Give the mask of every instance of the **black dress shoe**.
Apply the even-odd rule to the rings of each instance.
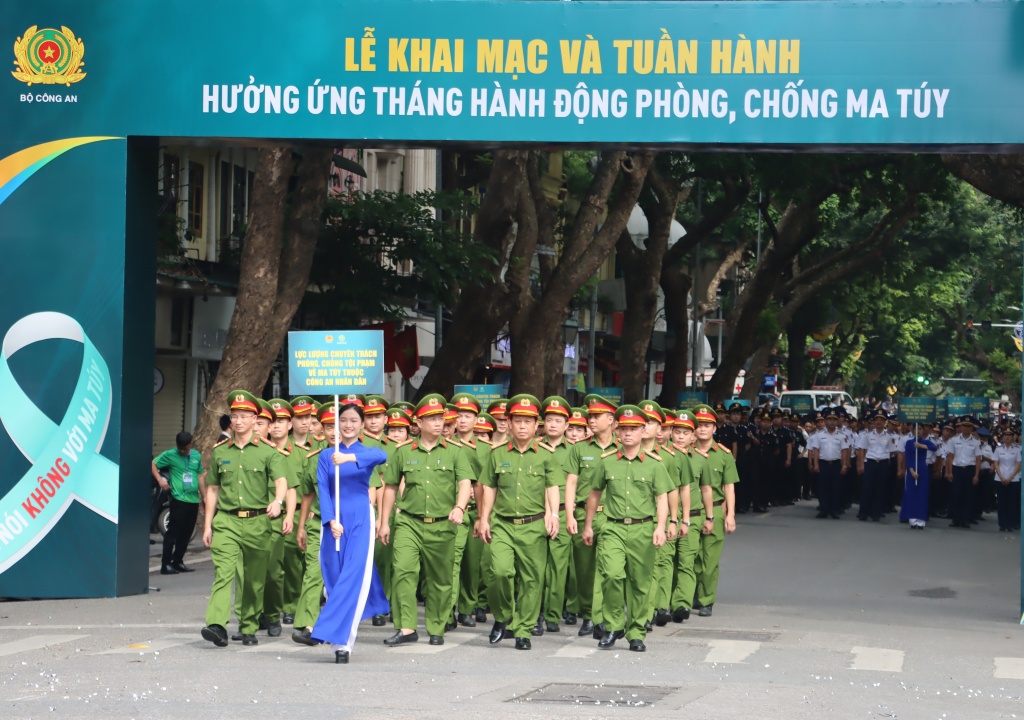
[[[598,648],[607,650],[612,648],[617,640],[624,637],[624,630],[609,632],[605,633],[599,642]]]
[[[258,630],[266,630],[269,628],[270,620],[266,615],[261,613],[258,620]]]
[[[547,632],[556,633],[560,632],[560,628],[557,622],[546,621],[545,625],[545,629]]]
[[[589,619],[584,619],[578,632],[578,636],[582,636],[591,635],[594,629],[594,623]]]
[[[289,625],[293,625],[294,621],[294,614],[289,614],[287,613],[283,615],[283,621],[282,619],[283,624]]]
[[[504,639],[507,623],[503,622],[495,622],[489,634],[489,643],[493,645],[499,644]]]
[[[698,614],[701,617],[711,617],[712,615],[713,605],[709,605],[701,608]]]
[[[545,629],[544,623],[542,619],[538,619],[538,620],[534,627],[532,628],[531,633],[532,636],[537,637],[543,636]]]
[[[291,636],[292,640],[297,643],[309,646],[317,646],[319,643],[311,637],[311,628],[302,628],[304,629],[294,631]]]
[[[400,630],[390,637],[385,639],[383,643],[388,646],[396,646],[401,644],[417,642],[419,637],[417,631],[407,634],[403,634]]]
[[[689,619],[690,615],[690,609],[683,607],[679,607],[674,610],[672,614],[672,618],[673,622],[677,623],[681,623]]]
[[[162,565],[160,572],[161,575],[168,575],[179,574],[180,571],[172,565]]]
[[[219,625],[209,625],[202,628],[201,634],[204,639],[211,642],[218,647],[225,647],[229,644],[225,628]]]
[[[187,573],[194,572],[194,569],[186,566],[180,562],[174,562],[176,563],[171,563],[171,567],[178,571],[180,573]]]
[[[282,624],[279,622],[271,622],[267,630],[268,636],[273,637],[279,637],[282,632]]]
[[[485,611],[481,608],[475,608],[474,615],[476,622],[481,623],[486,622],[487,616]]]
[[[457,618],[459,624],[465,627],[476,627],[476,622],[472,616],[464,614],[459,614]]]
[[[245,646],[253,646],[258,644],[258,641],[255,635],[249,634],[242,634],[242,644]]]
[[[569,612],[565,612],[563,615],[563,622],[568,626],[573,626],[577,624],[577,617],[575,613]]]
[[[646,647],[643,641],[639,639],[629,640],[629,650],[636,652],[646,652]]]
[[[430,635],[429,637],[428,644],[434,646],[439,646],[444,645],[444,640],[443,636],[435,635]]]
[[[603,624],[599,623],[594,626],[592,636],[593,638],[599,640],[603,638],[605,634],[605,629]]]
[[[458,629],[457,617],[454,611],[446,623],[445,628],[445,632],[451,632]]]
[[[372,627],[383,627],[386,623],[386,619],[384,615],[374,615],[371,620]]]
[[[530,638],[515,638],[515,650],[531,650],[532,646]]]
[[[652,620],[648,619],[644,624],[644,625],[646,632],[650,633],[653,629],[653,624]]]
[[[815,518],[818,519],[826,519],[828,516],[828,514],[822,511],[820,511],[816,514]]]
[[[243,638],[242,634],[240,633],[236,633],[231,635],[231,641],[236,642],[240,642]]]
[[[335,653],[335,664],[348,664],[350,655],[349,651],[343,650],[336,650]]]
[[[662,627],[668,624],[672,617],[667,609],[658,609],[655,616],[655,623],[658,627]]]

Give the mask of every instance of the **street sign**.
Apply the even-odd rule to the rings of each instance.
[[[969,414],[970,398],[966,396],[949,396],[946,398],[947,414],[950,418]]]
[[[679,407],[688,408],[700,404],[707,404],[707,393],[699,391],[683,391],[678,393],[677,398],[677,403]]]
[[[288,332],[289,387],[290,395],[328,395],[356,393],[363,394],[382,394],[384,390],[384,357],[383,332],[379,330],[331,330]]]
[[[505,386],[501,384],[484,384],[480,385],[454,385],[454,394],[466,393],[474,395],[480,403],[484,412],[490,403],[497,401],[503,397]]]
[[[988,398],[984,397],[971,397],[969,404],[969,413],[975,415],[982,416],[986,416],[990,414],[990,406]]]

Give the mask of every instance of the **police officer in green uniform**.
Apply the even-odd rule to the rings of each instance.
[[[580,611],[580,597],[576,575],[576,566],[573,556],[573,550],[570,550],[570,555],[567,574],[565,597],[565,610],[563,614],[563,620],[566,625],[576,625]],[[585,407],[572,407],[570,411],[570,415],[567,425],[565,436],[566,445],[570,448],[575,443],[585,440],[589,434],[587,416],[587,411]],[[563,466],[568,462],[570,449],[563,460]],[[574,536],[569,536],[571,546],[575,540]],[[566,524],[568,525],[568,515],[571,511],[567,510]]]
[[[318,491],[317,469],[320,454],[325,448],[335,445],[337,427],[332,405],[326,404],[317,411],[318,422],[325,431],[324,443],[306,454],[306,462],[300,489],[302,500],[299,517],[305,519],[297,531],[299,546],[305,551],[305,568],[299,600],[297,604],[292,639],[298,643],[316,647],[319,643],[311,638],[311,630],[319,615],[324,587],[319,556],[322,528]]]
[[[492,547],[481,540],[480,579],[477,595],[479,603],[474,612],[476,623],[486,622],[487,616],[485,610],[480,606],[486,604],[492,582],[491,567],[491,557]],[[507,409],[508,398],[499,398],[488,405],[487,413],[492,417],[495,426],[490,441],[492,447],[505,444],[509,441]],[[478,487],[477,491],[478,519],[482,488]]]
[[[658,626],[665,626],[671,618],[668,608],[671,597],[675,548],[675,542],[678,532],[680,469],[674,449],[661,446],[657,438],[663,434],[663,426],[666,421],[666,411],[654,400],[644,400],[639,404],[645,419],[645,430],[640,449],[646,454],[659,457],[672,483],[672,490],[668,493],[669,513],[669,521],[666,527],[666,542],[655,552],[655,563],[649,595],[649,610],[646,630],[651,631],[651,617]]]
[[[706,482],[706,465],[701,456],[696,454],[693,449],[695,422],[692,411],[680,410],[677,414],[672,433],[672,440],[680,470],[679,481],[680,503],[681,507],[678,522],[679,531],[675,544],[674,569],[674,582],[671,599],[672,619],[677,624],[689,619],[696,588],[695,559],[700,549],[701,537],[700,528],[701,518],[713,513],[710,500],[705,510],[701,490],[701,481]]]
[[[463,520],[457,531],[452,589],[453,620],[449,621],[448,630],[455,629],[457,623],[469,627],[476,627],[473,612],[477,606],[480,577],[480,563],[483,545],[479,538],[471,538],[472,530],[477,518],[477,483],[492,446],[476,437],[475,428],[481,406],[479,400],[470,393],[459,393],[452,398],[452,404],[457,410],[455,437],[463,446],[472,469],[472,490]]]
[[[387,413],[389,406],[385,398],[379,395],[368,395],[363,398],[364,428],[359,441],[367,447],[377,447],[384,450],[390,460],[397,446],[386,434]],[[391,547],[375,541],[374,560],[385,594],[390,598],[392,569]],[[383,495],[381,491],[386,465],[379,465],[377,474],[371,480],[371,487],[377,488],[375,508],[378,518],[382,517],[382,505]],[[372,617],[372,625],[378,627],[386,625],[386,617],[382,615]]]
[[[282,629],[282,616],[286,610],[286,605],[290,605],[292,615],[301,589],[301,552],[298,547],[295,533],[282,534],[283,515],[271,520],[272,530],[270,553],[264,596],[263,615],[268,625],[267,632],[270,637],[280,636]],[[286,458],[288,484],[291,506],[295,508],[295,497],[305,466],[305,452],[301,449],[295,451],[289,440],[292,422],[292,405],[280,397],[267,401],[274,415],[268,431],[268,439]],[[296,520],[293,514],[292,521],[293,528]]]
[[[575,565],[580,615],[583,619],[578,635],[583,636],[590,634],[599,641],[605,635],[602,620],[602,584],[598,575],[596,555],[605,521],[603,505],[598,504],[593,522],[595,541],[587,546],[578,531],[585,518],[585,505],[592,488],[592,477],[603,453],[618,444],[613,433],[616,404],[594,393],[584,398],[589,424],[594,433],[590,439],[572,444],[565,466],[567,474],[566,484],[567,530],[573,537],[573,561]]]
[[[735,483],[739,482],[735,461],[730,451],[712,439],[718,416],[706,405],[700,405],[694,408],[694,417],[696,422],[695,439],[695,451],[704,461],[707,467],[707,476],[701,480],[702,503],[706,507],[711,505],[713,514],[704,517],[701,530],[701,547],[694,564],[697,581],[697,602],[700,608],[698,616],[709,617],[716,599],[720,559],[726,534],[730,534],[735,531]]]
[[[545,632],[560,632],[559,622],[565,607],[567,575],[571,561],[572,539],[568,532],[561,532],[554,538],[547,539],[547,564],[544,580],[544,591],[542,603],[542,615],[538,620],[532,634],[539,637]],[[542,401],[544,442],[554,450],[555,460],[559,469],[559,525],[564,528],[566,523],[565,486],[566,475],[564,469],[570,450],[565,438],[571,407],[564,397],[552,396]]]
[[[306,562],[305,547],[298,542],[305,525],[305,516],[298,512],[294,522],[295,532],[286,537],[285,570],[285,599],[283,623],[289,625],[293,624],[305,574]],[[301,470],[299,474],[300,485],[298,489],[297,505],[301,503],[306,462],[310,453],[316,449],[313,445],[315,440],[310,433],[310,426],[315,414],[315,402],[310,396],[298,396],[289,401],[293,411],[291,433],[289,441],[290,464],[295,465],[301,462]],[[289,552],[288,548],[294,542],[294,552]]]
[[[222,648],[228,644],[226,626],[230,611],[231,584],[240,561],[245,566],[244,581],[240,584],[241,612],[239,623],[243,644],[254,645],[259,613],[263,604],[263,593],[268,560],[271,528],[270,520],[280,515],[284,509],[283,532],[290,532],[295,508],[293,500],[286,508],[288,479],[285,458],[278,450],[253,434],[259,406],[254,396],[242,389],[229,394],[228,400],[233,437],[222,441],[214,447],[207,476],[207,491],[203,540],[210,549],[215,573],[206,614],[206,626],[201,630],[203,638]],[[272,482],[275,492],[269,491]]]
[[[593,545],[595,537],[593,521],[603,497],[606,520],[597,553],[603,587],[603,618],[606,632],[598,645],[601,649],[611,649],[619,638],[626,637],[631,651],[644,652],[650,593],[656,551],[666,543],[665,528],[668,516],[668,495],[674,488],[659,456],[645,453],[642,448],[646,419],[642,409],[634,405],[622,405],[615,412],[621,446],[602,453],[601,461],[593,475],[592,486],[586,505],[585,526],[582,535],[586,545]],[[628,625],[624,608],[628,608]]]
[[[547,552],[547,538],[555,538],[560,530],[558,509],[560,476],[564,471],[558,466],[553,449],[535,438],[541,407],[539,400],[530,394],[519,394],[508,401],[507,411],[512,439],[490,451],[488,470],[479,478],[483,487],[478,524],[475,531],[484,542],[491,544],[491,585],[489,589],[489,602],[495,621],[489,636],[492,646],[500,643],[509,627],[518,650],[531,650],[530,635],[540,611]]]
[[[443,645],[446,622],[451,612],[452,585],[457,527],[462,523],[471,491],[472,468],[464,448],[459,442],[442,438],[446,400],[440,394],[428,394],[417,404],[416,415],[421,437],[401,445],[387,465],[381,518],[378,539],[385,545],[393,542],[392,611],[397,632],[383,642],[390,647],[418,640],[416,592],[422,570],[425,575],[425,624],[431,645]],[[393,538],[388,518],[394,506],[399,484],[404,482],[404,489],[398,505]]]

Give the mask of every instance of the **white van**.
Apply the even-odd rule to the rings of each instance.
[[[842,406],[851,417],[858,418],[859,408],[850,395],[837,386],[816,386],[809,390],[784,391],[780,397],[779,404],[780,408],[788,408],[801,415],[829,406]]]

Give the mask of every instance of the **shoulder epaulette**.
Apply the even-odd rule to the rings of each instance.
[[[463,445],[461,441],[454,437],[447,439],[447,442],[457,447],[463,447]]]
[[[276,446],[274,446],[278,451],[281,454],[286,456],[290,456],[291,452],[291,451],[285,448],[276,448]]]
[[[667,445],[661,448],[661,449],[667,452],[671,455],[675,456],[675,450],[670,446],[672,445]]]
[[[414,442],[416,440],[413,438],[409,438],[404,441],[396,445],[396,449],[399,448],[403,447],[410,444]]]
[[[613,448],[609,450],[600,455],[600,458],[605,458],[618,453],[620,451],[616,448]]]
[[[556,452],[555,447],[543,441],[539,441],[537,444],[541,447],[553,453]]]
[[[701,456],[705,458],[709,457],[707,452],[702,451],[698,448],[694,447],[693,450],[695,452]]]
[[[729,454],[732,454],[730,449],[719,443],[716,443],[716,447]]]
[[[306,457],[307,459],[311,458],[321,452],[324,448],[319,448],[317,449],[312,451],[307,454]]]
[[[213,447],[214,448],[218,447],[225,444],[229,442],[233,439],[231,438],[225,438],[220,441],[216,443]]]

